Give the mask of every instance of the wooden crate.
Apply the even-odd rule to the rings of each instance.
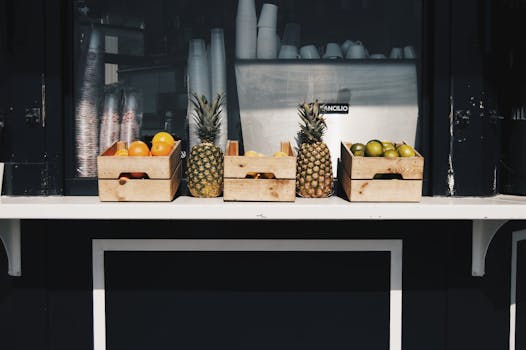
[[[296,171],[296,157],[292,148],[289,142],[281,142],[281,151],[289,155],[286,157],[274,157],[270,156],[260,157],[251,157],[239,156],[239,146],[237,141],[228,141],[224,159],[224,201],[250,201],[291,202],[295,201]],[[246,178],[249,173],[259,173],[274,174],[273,178]]]
[[[177,141],[169,156],[139,157],[114,156],[117,150],[123,147],[123,143],[115,143],[97,157],[98,173],[99,199],[102,201],[119,201],[156,202],[173,201],[180,183],[182,175],[182,164],[180,155],[181,151],[181,141]],[[144,179],[134,179],[125,175],[130,173],[146,173],[148,178]]]
[[[341,149],[340,180],[348,199],[352,202],[420,202],[422,195],[422,184],[424,164],[424,159],[417,151],[415,157],[399,158],[392,159],[380,157],[355,157],[350,150],[352,144],[347,142],[341,142]],[[375,175],[396,175],[400,179],[375,179]]]

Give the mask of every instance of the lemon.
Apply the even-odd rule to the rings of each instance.
[[[273,154],[273,157],[286,157],[289,155],[284,152],[280,151],[281,152],[277,152]]]
[[[397,151],[393,149],[389,149],[385,151],[383,156],[386,158],[395,158],[399,157],[399,155]]]
[[[402,157],[414,157],[416,154],[413,148],[410,146],[406,144],[402,144],[397,148],[398,154]]]
[[[355,155],[353,156],[359,157],[361,157],[365,156],[365,152],[362,150],[358,150],[353,153]]]
[[[353,143],[350,149],[352,153],[356,155],[355,151],[362,151],[362,153],[365,149],[365,145],[361,143]]]
[[[249,150],[250,151],[245,152],[244,155],[244,156],[249,157],[257,157],[259,156],[258,152]]]
[[[369,157],[379,157],[383,155],[383,146],[381,142],[377,140],[370,140],[365,146],[365,155]]]
[[[395,147],[393,143],[389,141],[382,141],[383,149],[384,153],[388,150],[395,150]]]

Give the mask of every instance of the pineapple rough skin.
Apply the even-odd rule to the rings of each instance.
[[[333,192],[333,177],[332,164],[329,150],[326,144],[322,142],[317,142],[313,144],[305,143],[301,145],[298,155],[297,162],[297,177],[296,186],[297,194],[302,197],[313,198],[323,198],[331,196]]]
[[[220,196],[223,189],[223,155],[220,148],[210,143],[202,143],[193,147],[188,161],[187,178],[189,191],[194,197],[203,198],[211,198]]]

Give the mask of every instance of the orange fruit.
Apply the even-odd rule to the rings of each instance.
[[[129,145],[128,150],[128,155],[131,156],[149,156],[150,149],[149,148],[145,142],[141,141],[134,141]]]
[[[135,179],[140,179],[147,178],[147,174],[143,172],[131,172],[133,173],[129,173],[130,178]]]
[[[174,138],[167,132],[159,132],[155,134],[152,140],[152,145],[153,145],[159,142],[164,142],[171,146],[172,147],[174,146],[175,142]]]
[[[128,151],[125,149],[122,149],[118,150],[115,154],[115,156],[128,156]]]
[[[169,155],[172,149],[171,145],[165,142],[159,141],[152,144],[151,152],[152,156],[165,156]]]

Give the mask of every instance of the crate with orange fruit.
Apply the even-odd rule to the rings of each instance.
[[[159,132],[153,137],[151,147],[139,140],[130,143],[127,148],[125,142],[116,142],[97,157],[98,171],[99,199],[103,201],[173,201],[180,183],[182,175],[181,148],[181,141],[173,139],[171,135],[165,132]]]

